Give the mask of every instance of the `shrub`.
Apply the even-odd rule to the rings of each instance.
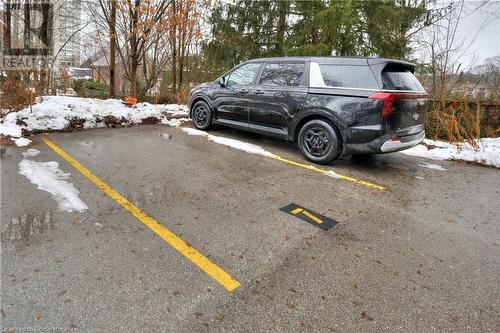
[[[104,83],[96,81],[86,81],[82,83],[81,87],[84,89],[101,92],[107,92],[108,90],[107,86]]]
[[[0,79],[0,108],[1,112],[0,116],[3,116],[8,113],[18,111],[26,107],[35,103],[35,98],[42,88],[39,81],[32,81],[31,90],[29,87],[29,81],[23,77],[20,73],[14,73],[7,76],[2,76]]]
[[[463,95],[457,100],[447,100],[443,99],[439,100],[429,101],[426,123],[426,136],[430,138],[445,140],[449,142],[462,142],[467,141],[472,142],[482,137],[495,137],[500,135],[500,122],[499,118],[500,112],[500,105],[497,103],[488,103],[478,100],[470,101],[467,95]]]
[[[80,80],[76,80],[73,84],[73,89],[77,92],[78,96],[82,97],[101,98],[108,98],[108,89],[107,85],[101,82],[96,81]]]

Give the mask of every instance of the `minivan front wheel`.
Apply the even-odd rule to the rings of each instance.
[[[298,136],[298,144],[301,151],[307,159],[315,163],[322,164],[326,164],[331,162],[337,158],[340,152],[341,146],[341,142],[337,131],[327,122],[323,120],[317,119],[316,120],[312,120],[306,123],[301,129]]]
[[[212,119],[211,118],[212,114],[210,109],[206,102],[202,101],[198,101],[193,107],[192,116],[193,123],[196,128],[200,130],[206,130],[210,128]]]

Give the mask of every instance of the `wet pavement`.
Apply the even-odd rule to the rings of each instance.
[[[176,128],[156,125],[117,129],[102,129],[47,135],[57,145],[121,195],[205,256],[242,284],[231,292],[205,273],[53,151],[37,135],[29,148],[6,147],[1,160],[1,328],[10,330],[31,328],[64,331],[349,331],[500,331],[500,170],[447,161],[432,161],[396,153],[364,159],[347,157],[326,167],[340,174],[385,186],[383,191],[217,144],[199,136],[189,136]],[[61,212],[51,193],[40,190],[18,171],[26,148],[38,149],[41,153],[28,159],[41,162],[56,161],[80,193],[79,197],[90,209],[81,213]],[[308,165],[294,145],[251,134],[221,128],[210,133],[259,145],[281,157]],[[338,223],[324,229],[314,218],[324,221]],[[439,164],[445,171],[429,169],[425,163]]]

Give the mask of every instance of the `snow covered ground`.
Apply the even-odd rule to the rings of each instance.
[[[72,127],[85,128],[105,127],[107,122],[120,125],[139,124],[146,120],[157,119],[158,122],[169,122],[171,117],[187,117],[188,113],[187,106],[175,104],[155,105],[148,103],[139,103],[132,107],[126,106],[120,100],[114,99],[103,100],[63,96],[45,96],[40,98],[30,111],[29,107],[17,112],[10,113],[3,118],[0,127],[0,134],[14,138],[20,138],[24,132],[53,131],[61,131]],[[25,140],[15,141],[18,146],[29,144]],[[178,125],[182,120],[175,120]]]
[[[494,166],[500,169],[500,138],[483,138],[478,142],[479,148],[475,148],[466,143],[457,145],[444,142],[425,139],[424,141],[425,145],[421,144],[410,149],[402,151],[403,154],[437,160],[461,160],[475,162],[482,164]]]

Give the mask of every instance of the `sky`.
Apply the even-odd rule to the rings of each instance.
[[[463,18],[461,23],[458,28],[458,33],[465,41],[467,43],[473,40],[478,33],[476,40],[471,46],[468,52],[463,56],[471,59],[475,55],[478,59],[477,63],[479,64],[487,58],[497,55],[500,55],[500,1],[495,0],[487,3],[477,11]],[[471,9],[481,4],[481,1],[469,1],[467,7]]]

